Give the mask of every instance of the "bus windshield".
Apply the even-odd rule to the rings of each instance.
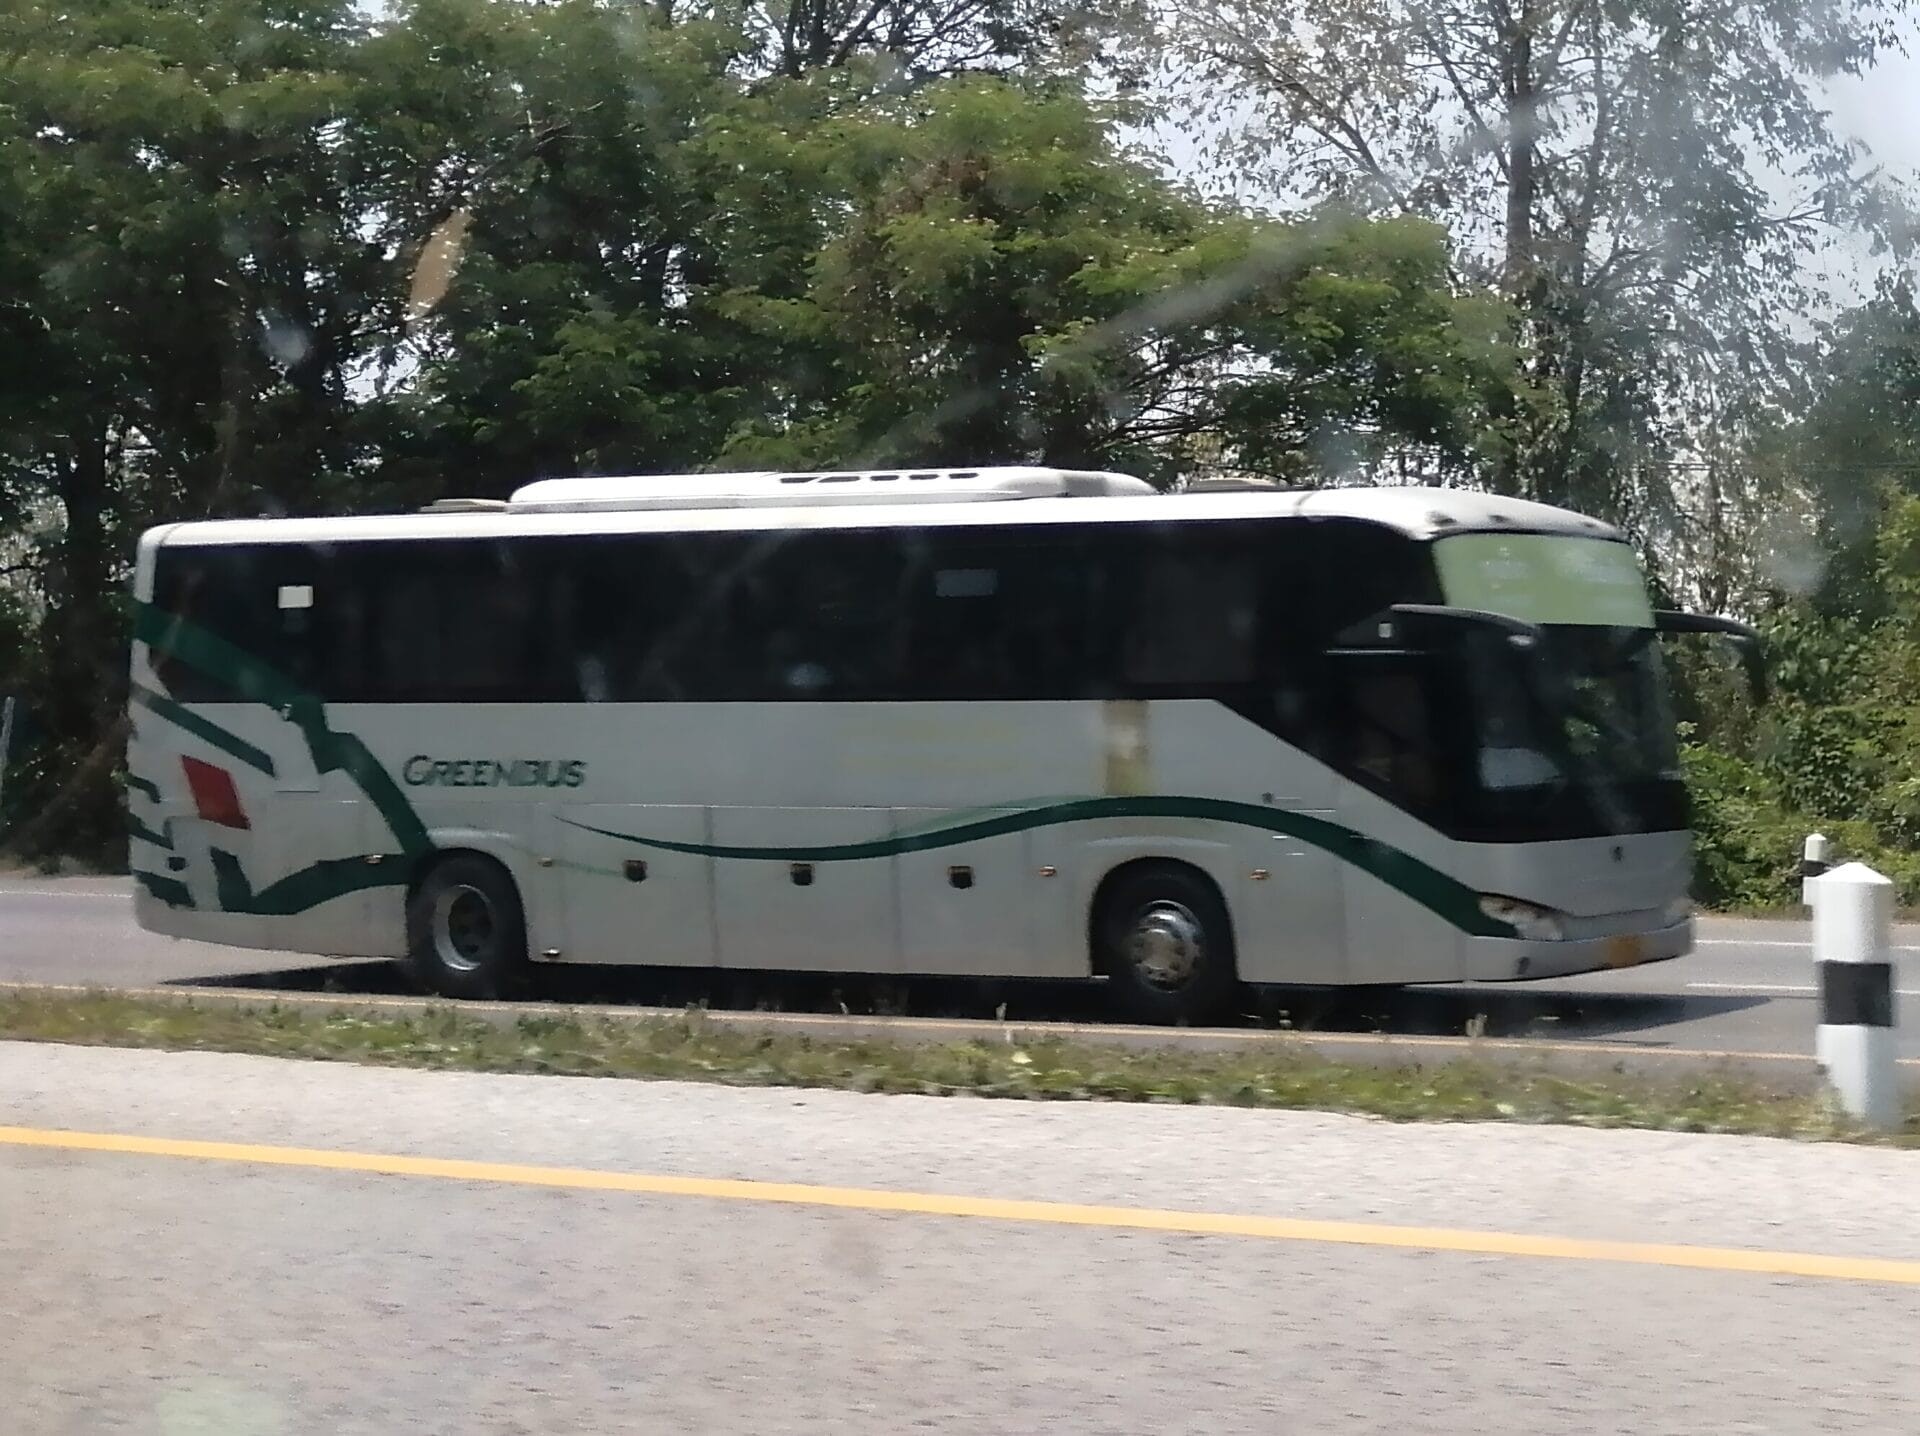
[[[1457,694],[1471,731],[1463,735],[1474,753],[1464,793],[1472,826],[1503,830],[1564,823],[1580,831],[1625,832],[1680,825],[1678,759],[1673,716],[1644,580],[1632,550],[1622,543],[1568,536],[1475,534],[1446,539],[1434,546],[1444,599],[1455,606],[1498,613],[1541,625],[1545,638],[1534,649],[1519,649],[1491,629],[1460,629],[1444,642],[1453,652],[1441,655],[1464,691]]]
[[[1524,649],[1492,626],[1464,622],[1427,628],[1415,648],[1361,643],[1334,650],[1333,686],[1342,704],[1333,750],[1337,767],[1460,839],[1493,842],[1523,842],[1684,829],[1687,817],[1671,709],[1646,586],[1632,548],[1615,540],[1546,534],[1462,534],[1437,541],[1431,551],[1439,598],[1450,607],[1515,618],[1539,627],[1542,641]]]
[[[1673,801],[1679,786],[1677,746],[1660,653],[1650,630],[1615,626],[1547,626],[1541,650],[1519,651],[1498,634],[1480,630],[1459,633],[1449,666],[1464,691],[1462,708],[1471,731],[1462,735],[1475,754],[1467,775],[1474,825],[1505,831],[1529,827],[1551,811],[1584,831],[1629,832],[1674,824]]]

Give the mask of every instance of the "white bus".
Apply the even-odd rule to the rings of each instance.
[[[1739,626],[1653,611],[1634,552],[1612,528],[1570,512],[1483,494],[1411,488],[1161,494],[1121,474],[1002,469],[544,480],[502,501],[457,501],[407,516],[190,522],[150,530],[138,547],[128,783],[139,923],[161,934],[292,952],[403,959],[428,989],[459,998],[508,993],[540,962],[1104,979],[1137,1017],[1195,1022],[1217,1012],[1239,984],[1393,984],[1546,977],[1675,957],[1691,946],[1687,817],[1656,631]]]

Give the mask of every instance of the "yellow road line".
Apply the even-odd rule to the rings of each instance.
[[[1778,1251],[1581,1239],[1561,1236],[976,1197],[733,1179],[648,1174],[17,1127],[0,1127],[0,1145],[63,1151],[117,1154],[518,1186],[777,1204],[869,1212],[1449,1253],[1595,1262],[1920,1286],[1920,1262]]]

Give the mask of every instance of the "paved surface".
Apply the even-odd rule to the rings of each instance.
[[[1490,1035],[1746,1053],[1809,1051],[1816,1018],[1806,923],[1706,920],[1697,953],[1674,962],[1551,982],[1423,988],[1385,995],[1280,997],[1291,1023],[1327,1031],[1457,1034],[1481,1023]],[[0,877],[0,982],[80,983],[124,987],[208,983],[274,989],[385,994],[407,991],[390,965],[338,962],[184,942],[144,933],[131,922],[129,887],[115,879],[38,880]],[[566,1000],[682,1005],[689,1000],[750,1007],[772,998],[780,1006],[838,1011],[844,999],[858,1007],[862,997],[837,981],[775,975],[759,978],[572,968],[544,973],[553,996]],[[918,983],[909,1001],[915,1011],[990,1017],[1002,1001],[1015,1020],[1098,1018],[1104,1012],[1098,995],[1081,986]],[[1901,929],[1902,999],[1901,1054],[1920,1059],[1920,929]]]
[[[22,1147],[0,1134],[0,1251],[9,1290],[0,1354],[10,1433],[615,1433],[1227,1433],[1411,1431],[1526,1436],[1550,1431],[1911,1433],[1920,1421],[1920,1372],[1910,1359],[1920,1286],[1449,1250],[1458,1230],[1574,1237],[1920,1260],[1920,1154],[1716,1137],[1465,1126],[1404,1127],[1333,1116],[1161,1107],[1033,1104],[390,1071],[212,1054],[158,1054],[0,1044],[4,1120],[17,1128],[269,1144],[241,1162]],[[597,1170],[1338,1221],[1439,1227],[1405,1247],[1144,1231],[682,1195],[263,1165],[287,1146]]]

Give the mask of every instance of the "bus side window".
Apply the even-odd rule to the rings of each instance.
[[[218,549],[163,549],[157,561],[154,606],[167,622],[164,633],[170,636],[188,623],[222,637],[229,637],[221,620],[221,610],[231,602],[222,593],[220,562],[232,560]],[[181,701],[217,701],[230,695],[180,659],[165,638],[151,646],[151,659],[156,675],[172,697]]]
[[[1427,684],[1419,671],[1419,660],[1397,654],[1353,655],[1348,661],[1351,724],[1347,730],[1347,762],[1354,770],[1405,799],[1412,808],[1428,807],[1439,798],[1439,776]]]
[[[922,571],[917,604],[915,671],[929,693],[975,694],[994,698],[1010,696],[1015,688],[1005,623],[1004,574],[996,556],[980,554],[945,558]]]
[[[319,583],[320,550],[288,545],[262,546],[222,545],[162,552],[156,580],[155,606],[168,617],[206,632],[304,688],[317,689],[323,680],[327,636],[321,629],[314,605],[331,592]],[[249,696],[227,685],[218,675],[184,663],[164,640],[153,649],[156,672],[173,696],[183,701],[213,702],[234,701]]]
[[[1245,684],[1254,678],[1259,629],[1259,583],[1251,557],[1243,550],[1209,544],[1146,555],[1134,594],[1134,608],[1124,639],[1124,675],[1130,684],[1219,688]]]
[[[726,613],[730,636],[724,647],[737,661],[727,683],[737,696],[771,701],[882,699],[897,696],[901,685],[900,646],[895,639],[904,556],[899,536],[887,530],[835,534],[790,533],[766,548],[736,575]]]
[[[665,543],[657,538],[638,549],[602,536],[554,540],[543,553],[545,610],[537,625],[552,636],[543,672],[555,692],[565,701],[591,702],[634,701],[645,656],[658,637],[659,619],[647,590],[657,567],[652,549]]]
[[[903,611],[904,697],[1026,701],[1085,697],[1091,671],[1091,576],[1085,555],[1076,545],[1023,543],[1016,535],[936,534],[929,536],[908,577]]]
[[[530,697],[535,664],[535,582],[525,560],[505,544],[437,540],[400,547],[377,558],[372,621],[377,643],[374,682],[377,700],[390,702],[513,701]]]
[[[1419,654],[1373,647],[1351,639],[1355,631],[1396,602],[1437,602],[1437,585],[1425,547],[1394,531],[1355,520],[1329,519],[1283,529],[1267,541],[1263,556],[1270,616],[1262,664],[1275,725],[1321,761],[1415,810],[1430,810],[1443,798],[1449,775],[1439,756],[1446,715],[1435,701],[1435,668]]]

